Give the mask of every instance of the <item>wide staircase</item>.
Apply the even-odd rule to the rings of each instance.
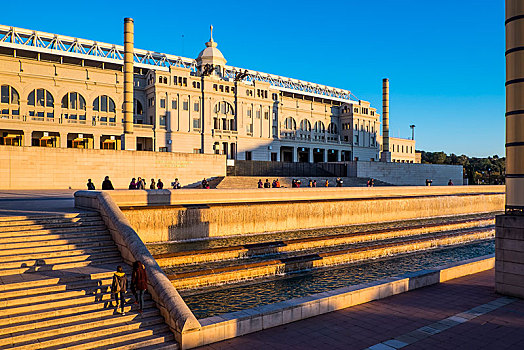
[[[150,296],[146,297],[143,313],[141,315],[129,290],[124,314],[117,314],[109,291],[116,265],[122,265],[130,278],[130,268],[123,261],[117,248],[99,215],[95,213],[73,213],[56,216],[0,217],[0,349],[179,349],[173,335]]]
[[[243,176],[227,176],[215,187],[219,189],[248,189],[257,188],[259,179],[261,179],[264,183],[267,178],[272,183],[273,180],[278,178],[281,187],[292,187],[292,180],[296,179],[301,181],[301,187],[308,187],[309,180],[316,180],[317,184],[317,187],[324,187],[327,179],[329,182],[329,187],[336,187],[336,177],[291,177]],[[343,177],[343,187],[366,187],[369,179],[353,177]],[[375,179],[375,186],[391,186],[391,184]]]

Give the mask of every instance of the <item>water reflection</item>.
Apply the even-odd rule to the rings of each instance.
[[[489,254],[494,253],[494,240],[487,241],[438,250],[433,250],[406,256],[348,265],[341,267],[317,270],[299,274],[295,276],[278,277],[263,282],[240,286],[223,286],[217,290],[184,296],[184,299],[197,318],[203,318],[223,313],[242,310],[248,308],[277,302],[331,290],[338,288],[372,281],[388,277],[435,267]]]

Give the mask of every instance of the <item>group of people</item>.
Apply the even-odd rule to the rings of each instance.
[[[146,189],[146,182],[144,178],[138,177],[138,179],[132,178],[128,188],[129,190],[142,189]],[[153,177],[150,184],[149,189],[163,189],[163,183],[160,178],[155,184],[155,180]]]
[[[114,190],[114,188],[109,178],[109,176],[105,176],[105,178],[103,182],[102,183],[102,190]],[[96,189],[94,184],[91,179],[88,179],[87,185],[87,189],[90,190],[94,190]]]
[[[268,178],[264,183],[261,178],[258,181],[258,188],[280,188],[281,186],[279,179],[274,179],[271,183]],[[293,177],[291,184],[291,188],[300,188],[302,183],[301,179],[294,179]],[[317,181],[314,179],[309,179],[308,187],[312,188],[317,186]],[[343,187],[343,182],[342,178],[336,178],[336,187]],[[324,183],[324,187],[329,187],[329,179],[326,179]],[[368,185],[369,187],[369,180]]]
[[[375,179],[374,178],[370,178],[367,182],[367,187],[374,187],[375,183]]]
[[[210,185],[206,178],[204,178],[201,182],[202,189],[210,189]]]
[[[272,183],[269,182],[269,178],[268,180],[267,178],[264,184],[261,179],[259,179],[258,184],[258,188],[279,188],[281,187],[280,183],[278,179],[274,179]]]
[[[138,306],[138,312],[142,314],[144,306],[144,295],[147,288],[148,280],[144,265],[139,261],[135,261],[132,271],[131,280],[131,290],[134,297],[134,304]],[[116,302],[115,311],[125,316],[125,303],[126,305],[125,297],[127,290],[128,280],[122,266],[117,266],[117,270],[114,274],[111,286],[111,293]]]

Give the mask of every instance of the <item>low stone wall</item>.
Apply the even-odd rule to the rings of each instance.
[[[420,186],[425,185],[425,180],[429,179],[433,180],[432,185],[447,185],[450,178],[455,185],[463,185],[463,167],[459,165],[425,164],[415,163],[405,163],[357,161],[348,163],[348,176],[367,178],[373,178],[395,185],[407,185]]]
[[[132,177],[145,177],[149,188],[150,179],[162,179],[165,188],[170,187],[171,182],[176,178],[184,185],[199,182],[205,177],[225,176],[226,170],[226,156],[216,155],[162,152],[151,152],[107,150],[31,147],[0,146],[0,189],[86,189],[87,178],[91,178],[97,189],[101,189],[101,184],[105,176],[109,176],[115,188],[127,189]]]
[[[491,269],[494,267],[495,258],[490,255],[453,264],[430,270],[424,270],[374,282],[341,288],[332,291],[316,294],[306,297],[293,299],[277,303],[211,317],[200,320],[201,329],[185,333],[187,347],[195,347],[216,342],[311,317],[398,294],[408,291]]]
[[[200,329],[200,324],[171,283],[123,214],[107,192],[94,192],[81,191],[82,196],[75,196],[75,207],[95,210],[100,213],[125,262],[130,265],[135,261],[139,260],[144,264],[148,277],[148,290],[164,318],[174,334],[182,349],[188,348],[184,341],[184,333],[190,330],[196,330]]]
[[[442,187],[416,187],[346,188],[225,190],[131,191],[115,191],[111,194],[144,242],[176,241],[268,232],[316,228],[433,217],[440,216],[502,211],[504,207],[504,186],[469,186],[451,187]]]

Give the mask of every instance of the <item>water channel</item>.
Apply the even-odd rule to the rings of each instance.
[[[494,239],[483,239],[450,246],[442,247],[383,258],[360,261],[342,265],[290,272],[247,280],[236,283],[225,283],[203,287],[179,290],[188,306],[199,319],[221,314],[269,304],[344,287],[373,281],[402,274],[436,267],[494,253]],[[256,256],[175,266],[163,266],[164,271],[168,274],[207,270],[211,273],[217,269],[229,268],[247,263],[262,263],[270,259],[282,259],[309,254],[316,254],[350,248],[358,248],[380,244],[400,242],[415,238],[438,237],[447,234],[460,234],[464,230],[479,230],[493,229],[493,220],[495,213],[481,214],[359,225],[309,230],[304,230],[219,238],[187,242],[173,242],[147,245],[152,254],[180,253],[197,254],[201,251],[220,248],[225,249],[234,249],[255,243],[276,243],[287,240],[323,237],[351,233],[370,232],[382,230],[394,230],[417,225],[428,226],[446,225],[460,221],[469,222],[482,222],[482,227],[474,227],[452,230],[442,228],[440,232],[427,233],[409,237],[385,238],[375,241],[361,242],[317,248],[311,248],[306,251],[293,251],[267,254]]]
[[[224,285],[219,288],[199,293],[194,291],[189,295],[182,293],[183,299],[198,319],[287,300],[293,298],[306,296],[331,290],[342,287],[378,280],[384,278],[435,267],[494,253],[494,240],[455,247],[429,251],[398,257],[317,270],[277,277],[245,285]]]

